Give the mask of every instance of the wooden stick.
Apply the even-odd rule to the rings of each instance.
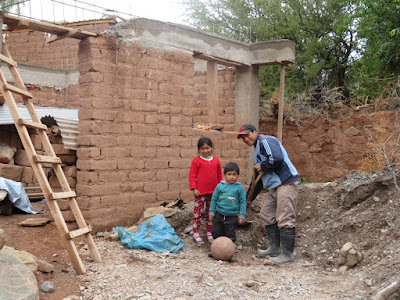
[[[264,173],[264,172],[261,171],[257,177],[258,178],[255,178],[256,176],[257,169],[254,165],[253,168],[253,172],[252,185],[246,202],[248,206],[250,202],[253,194],[254,192],[255,187],[260,179]]]
[[[282,142],[283,121],[283,117],[284,99],[285,77],[285,70],[286,66],[282,64],[281,66],[280,77],[280,95],[279,102],[278,121],[278,129],[277,136],[278,140]]]
[[[400,279],[398,279],[398,280],[390,284],[390,285],[378,292],[374,298],[374,300],[385,300],[387,299],[398,290],[400,289]]]

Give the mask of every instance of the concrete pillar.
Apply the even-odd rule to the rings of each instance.
[[[251,67],[237,67],[235,75],[235,130],[239,130],[240,126],[246,123],[250,123],[259,128],[259,69],[256,65]],[[253,157],[253,147],[250,148],[248,160],[248,184],[251,180],[254,162]]]
[[[235,90],[235,129],[239,129],[240,126],[246,123],[251,123],[258,128],[259,122],[259,80],[258,67],[255,66],[251,67],[236,67]]]

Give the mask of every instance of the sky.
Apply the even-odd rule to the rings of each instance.
[[[101,18],[105,14],[115,14],[125,19],[129,19],[135,17],[143,17],[168,22],[183,24],[184,17],[183,4],[183,0],[114,0],[110,1],[104,0],[25,0],[24,4],[21,8],[21,16],[54,22],[72,22],[97,19]],[[117,12],[107,11],[105,9],[115,10]]]

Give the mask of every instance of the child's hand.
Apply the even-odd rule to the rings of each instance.
[[[245,223],[245,219],[243,218],[238,218],[238,223],[241,225]]]
[[[197,189],[193,189],[193,195],[196,196],[200,196],[200,193]]]
[[[209,221],[213,222],[214,220],[214,215],[209,215]]]

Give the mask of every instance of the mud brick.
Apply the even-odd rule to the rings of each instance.
[[[162,201],[170,201],[175,200],[180,198],[180,194],[179,191],[164,191],[166,192],[161,192],[157,194],[157,200]]]
[[[152,159],[145,162],[145,169],[150,169],[148,170],[157,169],[167,169],[168,167],[168,161],[167,159],[155,158],[157,159]]]
[[[0,171],[1,177],[3,177],[14,181],[21,182],[22,176],[24,169],[24,167],[22,166],[12,165],[4,164],[0,164]]]
[[[160,170],[156,172],[156,176],[158,180],[164,181],[176,180],[180,178],[180,171],[178,170],[169,169],[165,170]]]
[[[168,189],[168,182],[162,182],[159,181],[155,182],[145,182],[143,188],[144,192],[151,193],[158,193],[164,191]]]

